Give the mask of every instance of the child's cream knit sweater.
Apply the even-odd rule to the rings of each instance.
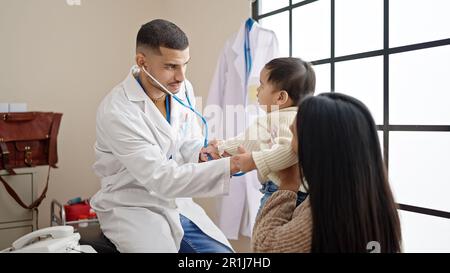
[[[264,116],[257,119],[255,123],[251,126],[243,133],[231,139],[219,142],[219,151],[221,155],[225,151],[232,155],[237,154],[237,149],[241,144],[249,152],[251,152],[253,159],[258,170],[259,178],[261,183],[265,183],[270,180],[278,185],[280,181],[277,172],[298,163],[298,156],[292,151],[291,146],[292,134],[289,128],[296,116],[297,112],[297,107],[288,107],[275,111],[273,111]]]

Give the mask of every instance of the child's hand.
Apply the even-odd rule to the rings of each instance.
[[[229,157],[232,155],[228,153],[229,152],[224,151],[222,155],[222,157]]]
[[[208,161],[208,157],[206,152],[206,148],[202,147],[199,154],[199,160],[198,162],[200,163]]]
[[[200,152],[199,157],[199,162],[204,162],[208,161],[208,155],[210,155],[214,161],[215,160],[221,158],[220,154],[219,156],[218,146],[218,142],[217,140],[213,140],[209,142],[207,147],[203,147]]]
[[[214,140],[210,140],[208,143],[208,146],[212,146],[217,148],[219,144],[219,140],[215,139],[212,139]]]
[[[248,172],[253,170],[256,169],[256,166],[251,153],[248,153],[243,146],[239,146],[241,147],[238,147],[238,154],[232,157],[232,161],[233,159],[242,172]]]

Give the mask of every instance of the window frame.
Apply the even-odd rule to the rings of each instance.
[[[383,56],[383,124],[377,126],[377,130],[383,132],[383,151],[386,167],[388,170],[389,162],[389,136],[390,132],[450,132],[450,125],[413,125],[389,124],[389,56],[393,54],[408,52],[418,50],[450,45],[450,38],[418,43],[395,47],[389,47],[389,0],[383,0],[383,48],[376,50],[336,57],[335,54],[335,0],[321,0],[319,1],[330,1],[331,19],[331,47],[330,58],[311,61],[312,65],[330,64],[330,91],[335,93],[335,63],[378,56]],[[254,0],[252,3],[252,18],[257,21],[264,18],[278,14],[282,12],[289,11],[289,56],[292,56],[292,10],[299,7],[315,2],[319,0],[306,0],[294,4],[289,0],[289,5],[285,7],[263,14],[259,14],[259,4],[260,0]],[[420,214],[445,218],[450,219],[450,211],[445,211],[408,204],[404,204],[398,203],[399,209]]]

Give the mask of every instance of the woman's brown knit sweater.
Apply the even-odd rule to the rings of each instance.
[[[279,190],[270,197],[258,216],[253,229],[252,242],[252,250],[256,252],[311,252],[312,230],[312,223],[310,203],[308,197],[296,208],[297,193],[287,190]]]

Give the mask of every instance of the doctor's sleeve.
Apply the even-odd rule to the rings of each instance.
[[[137,117],[133,117],[120,113],[109,113],[108,115],[104,115],[98,127],[99,132],[106,137],[107,143],[114,156],[122,163],[133,177],[140,183],[149,190],[168,198],[187,197],[209,197],[221,195],[228,193],[230,177],[230,164],[229,159],[223,159],[202,163],[191,163],[178,165],[175,160],[170,160],[165,157],[160,147],[152,138],[152,134],[146,126],[140,126],[143,122]]]

